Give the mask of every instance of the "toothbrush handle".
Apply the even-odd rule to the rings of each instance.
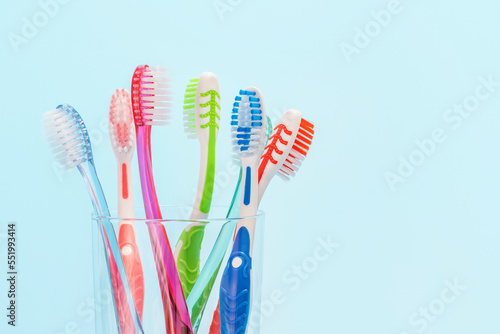
[[[192,329],[189,314],[183,294],[182,288],[169,241],[164,228],[160,222],[152,221],[148,225],[161,292],[165,319],[165,324],[168,333],[177,334],[192,334]],[[150,143],[151,126],[136,126],[138,159],[142,191],[146,215],[147,219],[162,219],[161,211],[157,198],[153,178]]]
[[[144,280],[142,264],[135,237],[135,230],[133,225],[126,223],[120,225],[119,234],[119,246],[125,269],[129,282],[130,287],[134,298],[139,318],[142,319],[144,296]]]
[[[201,225],[196,225],[188,227],[189,230],[184,230],[180,237],[179,242],[181,246],[179,252],[177,259],[177,267],[183,289],[184,295],[187,298],[196,282],[200,271],[199,267],[200,263],[200,257],[201,247],[204,235],[205,226]]]
[[[215,311],[214,312],[212,322],[210,327],[209,334],[219,334],[221,333],[220,326],[220,301],[217,303],[217,307]]]
[[[133,187],[133,177],[130,162],[120,163],[117,165],[118,187],[118,218],[134,218],[135,216],[134,204]]]
[[[127,302],[127,298],[124,285],[121,280],[117,264],[113,255],[111,249],[107,235],[106,235],[104,231],[104,238],[108,260],[109,267],[110,271],[110,276],[114,299],[116,308],[119,327],[122,334],[135,334],[135,328],[133,319],[128,307]]]
[[[147,219],[162,219],[161,212],[156,194],[153,176],[150,145],[150,140],[151,126],[136,126],[137,136],[137,153],[139,165],[139,169],[143,199]]]
[[[253,168],[249,166],[243,166],[242,171],[242,176],[243,188],[241,200],[240,205],[239,217],[250,217],[254,216],[257,212],[259,200],[258,199],[259,195],[258,186],[258,168]],[[254,219],[244,219],[239,222],[237,226],[237,231],[240,227],[244,226],[247,228],[250,234],[250,239],[253,240],[254,232],[255,227],[253,223]]]
[[[148,228],[154,255],[163,303],[165,322],[167,333],[176,334],[193,334],[189,313],[186,304],[179,278],[166,232],[164,227],[160,222],[148,222]]]
[[[197,223],[193,223],[185,230],[181,234],[176,252],[177,265],[185,297],[188,297],[200,273],[200,255],[205,226],[201,225]],[[210,210],[212,199],[215,175],[215,158],[216,126],[210,126],[209,133],[208,146],[201,144],[200,155],[200,172],[198,185],[198,189],[193,210],[191,215],[191,219],[206,219]]]
[[[100,222],[100,228],[107,255],[106,260],[109,271],[109,277],[112,285],[117,321],[120,326],[122,333],[143,333],[142,327],[128,283],[124,267],[115,233],[112,225],[107,218],[103,218]],[[100,216],[109,217],[110,215],[105,196],[93,163],[89,161],[85,166],[80,165],[76,166],[81,174],[91,199],[94,209],[96,215]]]
[[[221,334],[236,334],[245,333],[248,321],[250,310],[251,288],[251,276],[252,260],[250,256],[251,241],[249,232],[245,227],[241,227],[237,233],[231,254],[222,277],[219,297],[220,301],[220,312]]]

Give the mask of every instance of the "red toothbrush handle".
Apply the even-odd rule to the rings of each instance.
[[[216,310],[214,312],[212,323],[210,329],[209,334],[219,334],[221,333],[220,324],[220,313],[219,304],[218,302]]]
[[[112,253],[111,249],[107,235],[104,235],[105,239],[106,247],[106,251],[108,259],[112,287],[119,325],[122,334],[135,334],[135,328],[133,320],[132,315],[129,310],[127,300],[125,289],[123,285],[115,259]]]
[[[139,252],[136,244],[134,227],[129,224],[121,224],[119,231],[119,246],[130,288],[134,299],[139,317],[142,321],[142,317],[144,298],[144,281],[143,270]]]

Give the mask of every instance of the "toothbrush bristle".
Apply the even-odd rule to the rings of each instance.
[[[267,123],[266,130],[266,137],[265,146],[266,146],[269,139],[272,134],[273,130],[273,127],[271,118],[268,116],[266,116]]]
[[[136,68],[133,76],[131,93],[132,95],[132,107],[134,114],[134,119],[136,126],[153,125],[163,125],[167,124],[171,107],[171,96],[172,94],[170,90],[171,86],[168,79],[166,69],[161,67],[150,67],[147,65],[141,65]]]
[[[131,97],[129,92],[125,89],[116,89],[111,100],[109,114],[109,132],[112,146],[115,152],[125,154],[129,153],[133,150],[135,143],[135,136],[134,119],[131,104]]]
[[[183,118],[184,122],[184,130],[187,134],[188,138],[196,138],[195,112],[196,95],[197,87],[199,79],[198,78],[194,79],[191,79],[186,87],[184,98],[183,114],[184,114]]]
[[[237,151],[240,158],[245,157],[258,155],[260,156],[259,148],[262,147],[261,142],[262,138],[261,134],[264,128],[263,112],[260,98],[256,96],[256,92],[249,90],[240,90],[239,95],[236,96],[231,115],[231,121],[233,140],[233,147],[235,151]]]
[[[67,104],[64,104],[59,106],[54,110],[45,113],[43,120],[47,138],[54,153],[56,158],[65,168],[69,169],[85,162],[93,160],[90,142],[86,126],[77,111]]]
[[[306,156],[312,142],[314,134],[314,125],[306,120],[302,118],[301,121],[297,136],[294,142],[291,150],[283,165],[280,169],[278,175],[287,182],[295,175],[302,163]]]

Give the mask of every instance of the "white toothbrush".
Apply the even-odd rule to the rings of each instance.
[[[258,182],[258,168],[266,137],[266,127],[267,123],[264,103],[261,92],[256,87],[251,87],[244,90],[240,90],[239,94],[235,99],[234,107],[232,111],[231,122],[233,137],[233,148],[237,151],[241,161],[242,169],[242,192],[239,217],[248,217],[238,221],[233,247],[222,277],[219,297],[220,305],[221,333],[228,334],[245,333],[251,309],[251,285],[252,252],[255,227],[255,216],[257,212],[259,199]]]
[[[289,109],[283,115],[279,123],[275,128],[266,147],[259,166],[259,204],[267,187],[274,176],[277,175],[286,181],[293,177],[300,167],[302,162],[306,156],[313,139],[314,131],[314,125],[303,118],[299,110]]]

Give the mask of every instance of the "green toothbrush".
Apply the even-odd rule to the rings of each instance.
[[[220,113],[220,103],[219,86],[217,78],[213,73],[206,72],[201,74],[200,79],[191,79],[186,88],[184,99],[184,118],[185,130],[190,138],[198,138],[200,145],[200,170],[197,194],[190,219],[197,220],[207,219],[211,206],[214,183],[215,165],[215,145],[219,127]],[[175,251],[176,262],[185,298],[188,297],[198,277],[200,270],[200,252],[204,234],[205,222],[192,222],[182,233],[178,241]]]

